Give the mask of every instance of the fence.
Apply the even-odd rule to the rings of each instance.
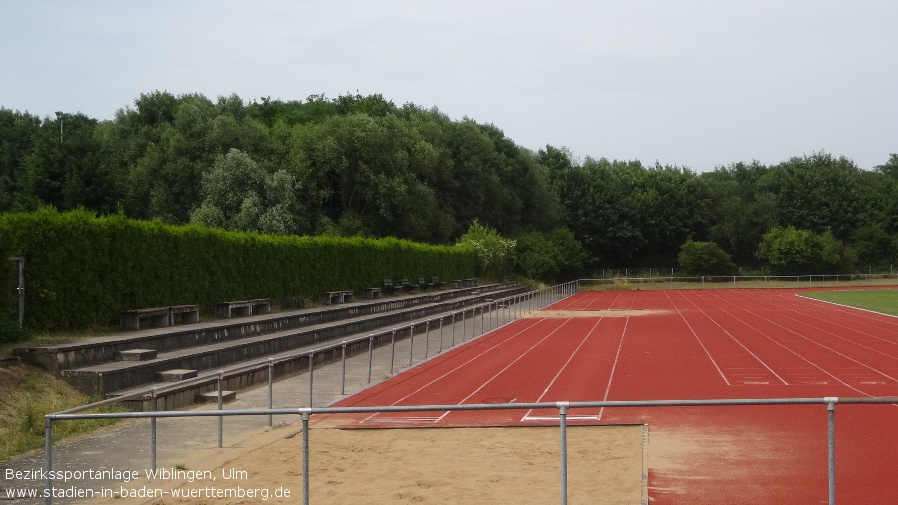
[[[319,414],[494,410],[556,408],[559,412],[561,462],[560,493],[562,505],[567,503],[567,476],[566,413],[572,408],[633,407],[692,407],[758,405],[826,405],[828,414],[828,444],[829,504],[835,504],[835,438],[834,412],[837,404],[896,404],[898,398],[812,398],[701,400],[577,402],[372,407],[314,407],[315,367],[327,363],[340,363],[340,395],[345,394],[348,356],[367,353],[367,383],[371,383],[374,348],[390,346],[389,370],[392,375],[396,365],[397,341],[407,340],[409,352],[408,366],[412,366],[416,333],[423,329],[424,360],[430,357],[431,331],[439,332],[434,355],[456,346],[457,342],[455,330],[459,323],[463,325],[460,343],[467,341],[467,323],[471,324],[471,339],[476,338],[478,321],[481,335],[501,326],[501,321],[513,320],[578,292],[582,284],[592,280],[581,280],[496,300],[375,334],[289,355],[253,363],[211,376],[189,379],[126,397],[113,398],[45,416],[45,467],[48,472],[52,469],[53,459],[52,434],[54,422],[79,419],[150,419],[150,466],[155,471],[157,466],[156,419],[163,418],[218,417],[218,448],[223,446],[223,418],[233,416],[266,416],[271,427],[274,415],[300,415],[303,422],[303,504],[309,504],[308,443],[308,424],[310,415]],[[268,377],[267,408],[224,410],[222,392],[229,374],[233,376],[248,372],[262,372]],[[278,364],[292,362],[308,367],[308,406],[296,408],[274,408],[273,386]],[[167,391],[189,385],[203,383],[216,386],[218,393],[217,409],[196,411],[156,410],[159,397]],[[152,412],[85,413],[100,406],[148,396]],[[44,489],[52,489],[52,480],[48,478]],[[46,503],[52,504],[52,494],[47,492]],[[451,330],[444,335],[444,328],[451,325]]]
[[[367,353],[367,384],[371,384],[375,349],[389,347],[389,354],[382,366],[391,375],[399,368],[413,365],[416,360],[415,345],[423,348],[423,355],[418,351],[418,361],[429,358],[497,328],[504,322],[512,321],[578,292],[579,280],[497,299],[383,331],[315,348],[257,361],[202,376],[145,389],[126,396],[118,396],[48,415],[47,419],[75,419],[79,416],[107,415],[111,418],[134,417],[150,419],[150,466],[155,471],[157,467],[157,417],[218,416],[217,445],[223,448],[224,428],[224,404],[223,391],[232,387],[267,382],[267,406],[268,426],[273,426],[273,416],[285,413],[296,414],[296,409],[275,409],[274,383],[278,379],[301,373],[307,373],[307,404],[310,409],[315,403],[316,374],[315,369],[330,363],[340,363],[339,396],[346,394],[347,358]],[[217,409],[172,416],[173,409],[158,408],[160,401],[165,404],[167,396],[184,390],[191,391],[203,387],[217,390]],[[101,407],[138,401],[146,412],[135,416],[136,413],[84,413]],[[407,344],[407,361],[397,353],[400,343]],[[52,438],[47,438],[45,446],[50,464]]]
[[[855,283],[862,285],[890,284],[898,279],[898,274],[891,273],[869,274],[826,274],[783,276],[766,275],[704,276],[679,276],[672,273],[666,276],[662,269],[655,269],[648,275],[630,276],[631,271],[624,271],[624,275],[612,275],[606,278],[604,274],[611,274],[611,271],[603,272],[603,277],[580,280],[581,285],[603,285],[618,286],[634,284],[652,284],[671,287],[685,285],[690,286],[712,284],[730,284],[734,287],[749,284],[753,287],[769,287],[784,286],[807,287],[839,285],[841,283]],[[673,268],[667,270],[673,273]]]
[[[566,505],[568,497],[567,418],[567,410],[575,408],[641,407],[645,408],[674,407],[754,406],[763,405],[825,405],[827,409],[827,446],[828,504],[835,505],[836,482],[835,411],[837,404],[898,404],[898,398],[846,398],[826,397],[821,398],[676,400],[646,401],[545,402],[541,403],[527,403],[405,406],[357,407],[313,407],[293,409],[264,409],[197,411],[191,412],[175,411],[114,413],[88,413],[50,414],[45,417],[46,471],[52,477],[52,436],[53,422],[78,419],[135,418],[157,418],[251,416],[282,414],[300,415],[302,419],[302,503],[306,505],[310,503],[309,487],[310,483],[309,466],[309,422],[312,414],[350,414],[367,413],[496,410],[557,409],[559,413],[560,446],[560,473],[559,482],[560,504]],[[53,481],[49,476],[45,483],[45,489],[52,489]],[[47,493],[46,504],[52,503],[52,497]]]

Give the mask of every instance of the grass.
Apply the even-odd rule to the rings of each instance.
[[[803,295],[814,299],[836,303],[883,313],[898,316],[898,290],[890,290],[859,290],[829,291],[806,293]]]
[[[0,390],[0,462],[7,461],[10,457],[43,447],[45,431],[44,415],[88,403],[93,400],[49,373],[34,367],[23,365],[16,365],[6,368],[0,368],[0,382],[4,385]],[[69,421],[54,423],[53,438],[57,440],[97,429],[115,423],[115,420],[89,420]]]

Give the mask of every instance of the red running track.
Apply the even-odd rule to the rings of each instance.
[[[898,396],[898,318],[848,308],[802,298],[795,289],[741,289],[604,292],[582,293],[556,304],[549,309],[579,311],[616,310],[629,315],[596,317],[540,317],[521,319],[339,402],[338,406],[361,406],[619,400]],[[616,424],[645,423],[649,425],[649,494],[653,504],[827,503],[826,409],[823,405],[805,406],[573,409],[568,413],[571,424]],[[898,453],[893,434],[898,432],[898,405],[841,405],[836,408],[837,502],[841,504],[890,503],[898,496]],[[537,411],[517,410],[422,413],[393,413],[340,417],[347,422],[368,426],[468,426],[557,424],[557,410]]]

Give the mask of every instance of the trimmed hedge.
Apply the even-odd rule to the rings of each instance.
[[[135,221],[121,216],[96,217],[85,210],[61,213],[47,207],[33,213],[0,214],[0,257],[24,256],[26,261],[26,326],[36,330],[71,329],[115,324],[121,310],[179,304],[198,304],[207,308],[220,301],[305,295],[309,297],[326,290],[360,290],[379,285],[384,277],[393,279],[437,276],[445,280],[474,276],[474,253],[470,248],[428,245],[391,238],[382,239],[278,236],[228,232],[197,225],[171,226],[158,222]],[[7,279],[14,275],[14,263],[5,261],[0,273]],[[11,288],[0,295],[1,308],[12,306]]]

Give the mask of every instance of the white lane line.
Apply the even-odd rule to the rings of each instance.
[[[753,352],[730,332],[698,306],[694,301],[687,299],[690,303],[704,315],[708,319],[712,322],[735,342],[747,352],[775,377],[785,385],[789,385],[787,381],[773,370],[769,365]],[[681,292],[677,292],[685,299],[686,299],[685,295]]]
[[[582,347],[590,337],[604,318],[600,318],[587,333],[575,349],[571,353],[566,361],[551,380],[539,397],[535,400],[537,403],[541,402],[548,392]],[[522,420],[529,420],[527,419],[534,409],[531,409],[523,416]]]

